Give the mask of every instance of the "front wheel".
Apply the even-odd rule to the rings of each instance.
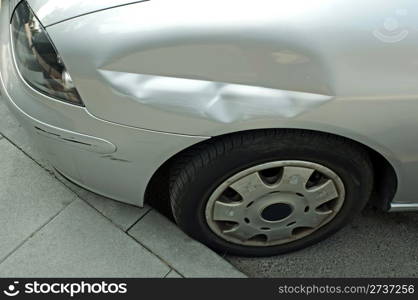
[[[171,202],[174,216],[178,224],[186,233],[218,251],[239,255],[254,256],[264,256],[278,254],[304,248],[327,237],[342,227],[357,213],[363,208],[371,194],[373,179],[372,166],[367,154],[362,148],[342,138],[329,135],[302,131],[265,130],[221,137],[194,147],[185,153],[177,161],[172,169],[170,184]]]

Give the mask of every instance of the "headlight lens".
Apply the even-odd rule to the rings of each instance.
[[[13,16],[11,27],[12,29],[12,40],[14,48],[14,53],[17,66],[22,77],[29,85],[43,93],[63,101],[78,105],[84,105],[61,58],[57,52],[47,33],[26,2],[22,1],[17,7]]]

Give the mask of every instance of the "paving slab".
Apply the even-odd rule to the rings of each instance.
[[[2,139],[0,142],[0,246],[0,262],[4,258],[37,230],[41,227],[73,201],[75,200],[76,196],[54,178],[6,140]]]
[[[178,279],[183,278],[180,274],[173,270],[169,271],[171,272],[164,278],[171,279]]]
[[[147,205],[142,208],[137,207],[119,202],[94,193],[87,190],[79,186],[68,180],[57,172],[55,172],[56,177],[83,200],[87,202],[105,216],[113,222],[113,223],[124,231],[126,231],[147,213],[152,209]]]
[[[127,232],[142,244],[166,261],[180,273],[183,277],[195,277],[199,278],[206,277],[230,277],[237,278],[246,277],[243,273],[239,272],[235,268],[214,252],[186,235],[180,229],[167,219],[154,210],[152,210],[133,227]]]
[[[124,231],[126,231],[130,228],[139,220],[148,213],[151,209],[148,205],[142,208],[136,207],[130,205],[115,201],[93,193],[88,192],[81,195],[82,199],[86,201],[105,216],[110,219],[113,223]]]
[[[92,208],[81,200],[76,200],[3,262],[0,266],[0,277],[91,277],[140,277],[163,278],[169,273],[170,268],[154,255],[135,241]]]

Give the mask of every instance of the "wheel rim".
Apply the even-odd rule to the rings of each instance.
[[[342,207],[345,199],[345,190],[343,182],[338,175],[326,167],[315,163],[304,161],[277,161],[259,165],[242,171],[226,180],[212,193],[206,205],[205,213],[207,224],[214,233],[225,240],[239,245],[264,247],[288,243],[306,237],[334,219]]]

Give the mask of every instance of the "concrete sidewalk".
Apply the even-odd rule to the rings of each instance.
[[[199,277],[246,277],[214,252],[183,234],[175,225],[150,207],[138,208],[116,202],[89,192],[74,185],[53,173],[51,168],[34,147],[25,132],[12,116],[0,96],[0,277],[152,277],[162,278]]]

